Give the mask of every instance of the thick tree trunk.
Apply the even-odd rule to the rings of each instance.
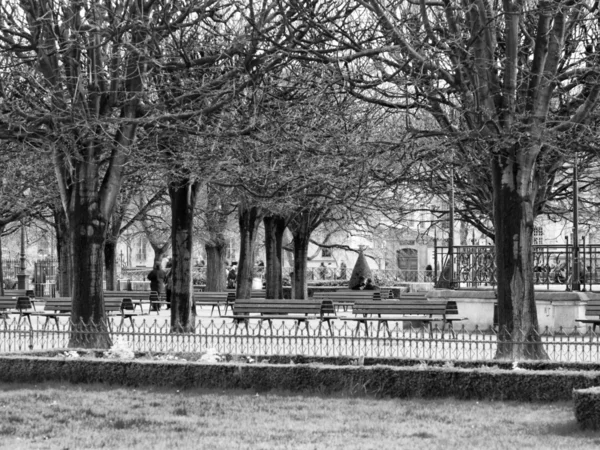
[[[113,214],[111,220],[105,245],[104,256],[106,283],[106,290],[117,290],[117,255],[116,250],[119,237],[120,237],[123,218],[122,214]]]
[[[111,238],[106,240],[104,250],[104,259],[106,279],[106,290],[117,290],[117,272],[116,255],[117,241]]]
[[[282,251],[283,235],[286,228],[286,222],[284,218],[280,216],[268,216],[263,219],[265,234],[266,266],[266,297],[270,299],[283,299],[282,262]]]
[[[154,253],[153,268],[157,265],[162,265],[162,261],[166,256],[169,249],[169,246],[164,246],[160,247],[152,245],[152,246]]]
[[[227,223],[227,217],[223,211],[221,197],[220,198],[221,191],[210,186],[207,187],[208,206],[207,215],[206,213],[208,238],[205,243],[205,250],[207,255],[206,278],[206,291],[215,292],[225,291],[226,287],[226,241],[224,233]]]
[[[58,260],[58,270],[56,280],[56,296],[71,297],[72,291],[72,276],[71,253],[70,236],[66,213],[59,202],[53,210],[56,236],[56,248]]]
[[[497,358],[506,358],[515,360],[526,359],[548,359],[540,338],[534,293],[532,240],[533,236],[534,212],[532,199],[534,196],[530,178],[527,174],[531,170],[513,154],[513,158],[497,157],[492,161],[492,170],[494,189],[494,212],[496,257],[498,280],[498,313],[499,325]]]
[[[307,269],[308,253],[310,234],[305,228],[301,227],[299,229],[291,231],[294,237],[294,270],[292,286],[293,286],[293,298],[298,299],[308,299],[308,292],[306,279]]]
[[[101,216],[97,208],[98,200],[89,198],[88,194],[95,190],[87,190],[82,186],[76,187],[75,197],[72,210],[69,216],[69,231],[71,243],[71,253],[73,280],[72,305],[72,331],[69,346],[74,347],[97,348],[108,348],[111,344],[104,308],[103,293],[103,255],[107,226],[107,219]],[[94,333],[87,333],[89,327],[93,328]]]
[[[196,311],[193,301],[192,270],[193,236],[193,222],[198,183],[188,180],[177,179],[169,184],[169,194],[171,199],[172,219],[172,268],[171,321],[171,332],[193,332],[195,327]]]
[[[217,240],[215,235],[205,245],[205,250],[207,255],[206,276],[206,291],[213,292],[218,292],[225,291],[226,287],[226,273],[225,269],[226,245],[225,239]]]
[[[58,289],[60,296],[67,297],[72,297],[72,285],[73,281],[72,276],[72,268],[70,236],[67,225],[65,220],[65,222],[57,227],[57,253],[59,260],[59,282]],[[64,226],[64,230],[60,231]]]
[[[238,269],[236,281],[236,298],[243,299],[247,299],[251,296],[255,251],[259,225],[262,218],[262,213],[261,209],[255,206],[246,206],[242,201],[238,207],[240,234],[240,255],[238,263]]]
[[[4,225],[0,225],[0,295],[4,297],[4,281],[3,266],[2,261],[3,257],[2,248],[2,231],[3,233],[5,227]]]

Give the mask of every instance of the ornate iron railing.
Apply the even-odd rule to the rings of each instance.
[[[564,286],[566,290],[571,290],[574,284],[579,284],[582,290],[593,290],[600,282],[600,245],[592,244],[579,246],[579,275],[573,273],[573,246],[569,244],[563,245],[535,245],[533,253],[534,279],[535,284],[550,287]],[[452,285],[456,288],[475,288],[485,286],[493,286],[497,283],[496,274],[495,247],[491,246],[455,246],[450,259],[448,247],[440,247],[436,245],[434,249],[434,258],[435,262],[434,279]]]
[[[271,355],[287,355],[365,357],[381,357],[415,359],[462,360],[491,360],[495,358],[497,346],[497,333],[492,329],[473,329],[443,330],[436,326],[432,328],[405,328],[398,322],[388,330],[380,329],[374,324],[370,324],[366,331],[361,327],[358,333],[356,322],[336,320],[331,328],[316,321],[309,323],[308,328],[298,328],[284,321],[274,322],[272,328],[265,323],[253,322],[247,328],[243,325],[237,326],[222,319],[202,319],[197,324],[195,332],[182,334],[171,333],[168,320],[141,320],[127,326],[120,326],[120,319],[111,319],[110,338],[117,347],[129,349],[134,352],[163,352],[174,353],[205,352],[212,348],[216,353],[267,357]],[[70,323],[62,320],[57,327],[54,323],[46,325],[38,316],[30,326],[28,322],[15,320],[7,321],[0,329],[0,352],[21,352],[31,350],[48,350],[67,349],[71,332]],[[584,334],[576,329],[551,331],[547,329],[539,334],[539,339],[550,360],[565,362],[600,362],[600,336],[587,330]],[[85,332],[91,339],[96,332],[94,327],[89,327]]]

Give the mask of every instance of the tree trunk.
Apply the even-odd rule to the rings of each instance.
[[[283,299],[282,263],[283,265],[282,255],[283,235],[286,228],[286,222],[284,218],[280,216],[268,216],[263,219],[265,234],[266,266],[266,298],[273,299]]]
[[[242,201],[238,207],[240,234],[240,254],[236,282],[236,298],[243,299],[248,299],[251,295],[254,261],[258,230],[262,215],[261,208],[254,206],[246,206]]]
[[[118,240],[121,234],[121,228],[123,219],[123,215],[120,213],[112,216],[105,245],[104,257],[106,280],[106,290],[117,290],[117,252],[116,252]]]
[[[87,182],[75,187],[73,207],[69,215],[69,230],[71,245],[71,253],[73,280],[72,305],[72,332],[69,347],[96,348],[109,348],[111,344],[104,308],[103,293],[103,256],[104,246],[107,229],[107,221],[100,213],[97,208],[98,202],[94,194],[96,190],[86,188]],[[86,333],[90,328],[91,326],[94,333]]]
[[[293,299],[308,299],[308,292],[306,279],[307,269],[308,253],[310,234],[305,227],[300,227],[301,228],[292,231],[294,238],[294,269],[292,286],[293,288]]]
[[[532,199],[534,195],[530,177],[526,174],[532,170],[516,154],[508,156],[498,156],[492,160],[492,175],[494,187],[494,214],[496,259],[498,280],[503,280],[498,285],[498,313],[499,325],[497,358],[518,360],[523,359],[547,359],[548,357],[541,342],[534,293],[532,240],[533,236],[534,212]],[[526,149],[519,149],[524,153]]]
[[[207,256],[206,275],[206,291],[213,292],[218,292],[225,291],[226,287],[226,272],[225,268],[226,260],[226,245],[223,237],[223,243],[218,243],[213,239],[205,244],[205,248]]]
[[[152,245],[151,245],[154,251],[154,254],[153,267],[156,267],[156,265],[162,265],[162,261],[166,256],[170,246],[164,246],[160,247]]]
[[[169,186],[169,194],[171,199],[172,221],[172,250],[173,254],[172,261],[171,328],[171,332],[193,332],[195,327],[196,310],[193,301],[192,270],[193,236],[193,223],[198,183],[188,179],[178,179],[171,182]]]
[[[223,210],[220,195],[220,191],[209,185],[207,189],[208,205],[206,217],[207,219],[207,226],[208,238],[205,243],[205,250],[207,255],[206,270],[206,291],[215,292],[225,291],[226,287],[226,264],[225,260],[226,256],[226,241],[224,232],[227,224],[227,217]]]
[[[60,202],[57,202],[53,209],[54,225],[56,237],[56,251],[58,262],[58,268],[56,280],[56,296],[71,297],[72,291],[72,268],[70,254],[70,237],[67,216]]]
[[[3,266],[2,261],[3,257],[2,248],[2,234],[4,230],[5,226],[4,225],[0,225],[0,295],[4,297],[4,281]]]
[[[116,255],[117,241],[111,238],[107,239],[105,244],[104,251],[104,259],[106,278],[106,290],[117,290],[117,272]]]

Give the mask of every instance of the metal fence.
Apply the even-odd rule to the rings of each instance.
[[[587,290],[591,291],[600,284],[600,245],[596,244],[580,245],[575,253],[573,245],[568,244],[562,245],[533,245],[534,281],[536,285],[546,285],[547,288],[563,286],[565,290],[570,290],[574,282],[579,283],[582,290]],[[434,251],[434,279],[450,282],[457,288],[475,288],[483,286],[493,286],[497,283],[496,278],[496,269],[495,250],[494,246],[455,246],[450,257],[448,247],[438,247],[437,242]],[[579,274],[575,274],[573,270],[573,254],[578,254],[580,266]]]
[[[491,360],[495,358],[497,346],[497,333],[492,329],[473,329],[442,330],[438,327],[404,328],[400,322],[387,329],[379,329],[376,324],[370,323],[366,330],[362,326],[357,333],[357,322],[339,320],[334,322],[331,329],[325,324],[314,322],[299,328],[287,322],[276,320],[271,328],[267,323],[252,322],[248,327],[221,320],[207,319],[198,322],[194,333],[172,333],[167,320],[145,320],[126,325],[120,323],[120,319],[111,319],[109,330],[111,340],[136,352],[205,352],[211,348],[221,354],[229,354],[255,356],[286,355],[402,358],[411,359],[466,360]],[[31,324],[25,320],[14,319],[5,322],[0,330],[0,352],[20,352],[30,350],[46,350],[67,349],[71,333],[70,322],[63,321],[58,324],[42,322],[41,317],[34,317]],[[589,329],[582,333],[576,329],[566,330],[544,330],[539,337],[550,360],[562,362],[600,362],[600,336]],[[91,326],[86,332],[91,338],[96,331]]]

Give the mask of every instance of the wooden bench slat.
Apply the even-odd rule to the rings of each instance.
[[[584,323],[593,325],[592,331],[595,331],[597,326],[600,325],[600,299],[592,299],[587,302],[585,309],[585,316],[599,316],[595,319],[589,318],[576,319],[576,322]]]

